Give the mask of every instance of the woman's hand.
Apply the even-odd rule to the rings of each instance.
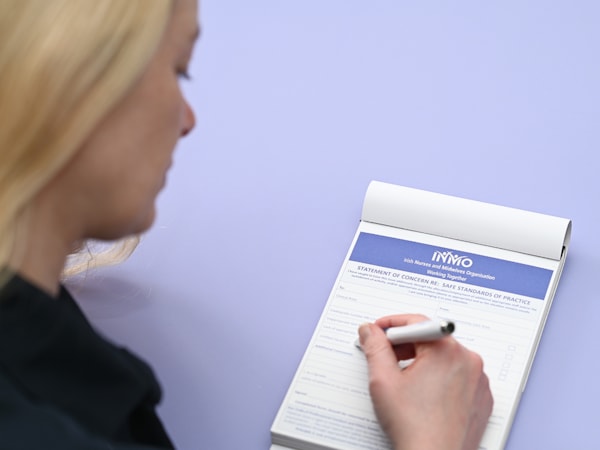
[[[360,342],[367,359],[369,371],[369,387],[376,414],[382,427],[398,450],[474,450],[478,448],[492,410],[493,402],[488,379],[483,370],[483,361],[479,355],[468,350],[451,337],[446,337],[436,341],[424,343],[406,344],[393,347],[387,339],[383,329],[394,326],[401,326],[427,320],[423,315],[392,315],[379,319],[373,324],[364,324],[359,328]],[[414,358],[414,362],[403,370],[398,365],[398,360]]]

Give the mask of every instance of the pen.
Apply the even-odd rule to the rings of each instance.
[[[384,331],[388,339],[392,345],[396,345],[405,343],[426,342],[432,341],[443,338],[445,336],[452,334],[455,329],[455,324],[451,321],[438,321],[430,320],[407,325],[389,328]],[[354,344],[360,349],[359,340]]]

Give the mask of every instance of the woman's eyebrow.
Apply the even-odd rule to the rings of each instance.
[[[201,28],[199,24],[196,24],[194,28],[194,30],[190,36],[190,41],[193,43],[195,43],[199,38],[201,34]]]

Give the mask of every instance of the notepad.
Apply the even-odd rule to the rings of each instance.
[[[368,390],[368,377],[365,356],[354,345],[359,325],[385,315],[403,313],[420,313],[435,319],[451,320],[456,324],[455,339],[482,356],[494,398],[494,408],[480,446],[480,450],[498,450],[504,448],[531,367],[565,262],[571,233],[571,220],[374,181],[368,187],[359,225],[313,335],[272,425],[272,450],[290,449],[307,450],[347,450],[391,448],[375,417]]]

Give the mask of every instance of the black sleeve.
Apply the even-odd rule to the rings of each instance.
[[[0,450],[143,450],[157,450],[157,448],[133,444],[114,442],[98,436],[93,436],[80,426],[77,421],[50,405],[37,404],[30,401],[13,388],[2,375],[0,370]]]

